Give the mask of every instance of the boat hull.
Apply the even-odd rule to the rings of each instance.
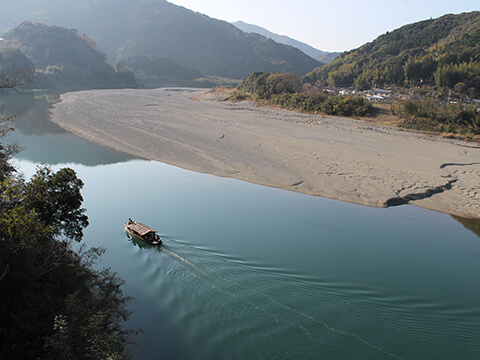
[[[161,245],[162,243],[161,239],[157,236],[155,236],[155,239],[151,239],[145,238],[137,234],[126,227],[125,230],[128,236],[129,236],[136,239],[137,240],[141,240],[141,241],[151,245]]]

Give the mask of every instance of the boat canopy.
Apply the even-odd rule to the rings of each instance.
[[[149,233],[156,233],[156,231],[141,223],[135,222],[131,224],[128,224],[128,228],[137,233],[141,236],[144,236],[148,234]]]

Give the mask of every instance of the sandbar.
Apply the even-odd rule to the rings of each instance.
[[[378,125],[363,120],[301,113],[275,108],[260,106],[250,101],[235,103],[219,100],[218,96],[203,89],[162,88],[158,89],[91,90],[65,93],[52,110],[52,121],[73,133],[103,145],[147,159],[155,160],[198,172],[233,178],[253,183],[370,206],[383,207],[406,203],[467,218],[480,218],[480,148],[478,144],[446,139],[439,136]]]

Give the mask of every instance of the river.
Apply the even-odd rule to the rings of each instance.
[[[90,222],[83,241],[90,246],[102,246],[108,251],[98,266],[111,268],[125,280],[124,292],[135,298],[130,307],[133,313],[127,326],[143,329],[131,351],[141,359],[480,359],[479,337],[480,333],[480,250],[479,223],[411,206],[382,209],[350,204],[188,171],[158,162],[142,160],[92,143],[65,132],[49,122],[46,96],[40,94],[22,100],[24,104],[6,109],[20,113],[16,132],[9,137],[26,149],[15,158],[15,164],[29,177],[40,162],[52,164],[53,168],[72,166],[85,183],[83,193]],[[129,218],[143,222],[159,231],[165,244],[157,248],[127,240],[122,224]]]

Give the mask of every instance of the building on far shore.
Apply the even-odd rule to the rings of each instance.
[[[471,104],[475,106],[476,107],[480,107],[480,99],[471,99]]]
[[[382,96],[378,95],[367,95],[366,98],[368,101],[373,102],[385,102],[386,98]]]
[[[391,90],[376,89],[372,89],[368,91],[371,95],[373,95],[380,96],[386,98],[384,97],[389,97],[393,95],[393,91]]]
[[[341,89],[339,92],[339,94],[343,96],[347,96],[356,95],[357,93],[357,91],[353,89]]]
[[[368,101],[380,103],[381,102],[385,102],[391,98],[393,98],[394,94],[392,90],[388,90],[378,89],[377,90],[376,88],[365,91],[365,96]]]

